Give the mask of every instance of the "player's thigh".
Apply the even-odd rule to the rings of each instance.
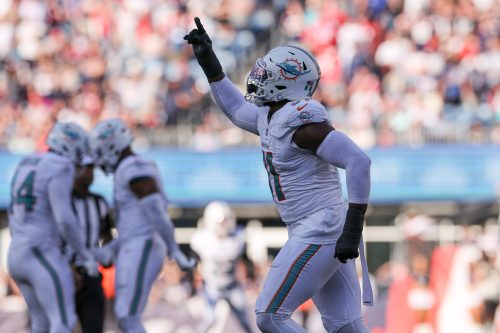
[[[48,331],[49,327],[49,322],[44,310],[44,309],[38,300],[34,289],[31,285],[25,282],[21,281],[16,281],[15,278],[16,283],[19,288],[22,295],[25,300],[28,307],[32,330],[32,331],[37,332]]]
[[[29,279],[29,283],[33,288],[38,301],[43,308],[52,328],[61,325],[69,328],[73,327],[76,322],[75,306],[74,301],[74,290],[73,277],[69,265],[66,260],[56,248],[45,249],[33,248],[32,252],[35,259],[35,264],[31,267],[32,273]]]
[[[256,303],[256,312],[279,313],[286,315],[290,315],[299,306],[308,299],[312,297],[330,278],[338,267],[338,261],[333,259],[334,251],[334,245],[318,245],[301,243],[289,240],[280,251],[271,265],[270,269]]]
[[[345,264],[341,264],[337,271],[314,296],[313,300],[321,315],[323,323],[328,332],[335,332],[343,326],[361,317],[361,292],[358,277],[356,271],[354,260],[350,260]]]
[[[151,287],[162,267],[165,253],[165,246],[161,240],[155,239],[148,239],[132,240],[120,248],[116,268],[116,290],[115,313],[118,318],[122,318],[128,316],[140,315],[146,303]]]

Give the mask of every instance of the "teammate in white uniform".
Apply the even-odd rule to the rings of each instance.
[[[71,208],[71,196],[74,174],[74,168],[88,148],[88,136],[82,128],[72,123],[56,123],[46,140],[50,151],[40,155],[34,155],[24,158],[17,168],[11,186],[11,204],[9,210],[9,225],[12,238],[8,254],[8,269],[19,288],[28,305],[32,333],[66,333],[71,332],[76,322],[73,277],[68,263],[61,251],[62,241],[70,244],[82,260],[79,264],[85,269],[88,275],[98,276],[97,265],[92,255],[85,247],[81,228]]]
[[[211,42],[199,20],[195,18],[196,27],[185,38],[193,47],[194,54],[208,79],[215,99],[222,110],[235,125],[260,136],[264,165],[269,175],[269,184],[282,219],[287,226],[289,238],[273,262],[256,304],[257,324],[262,332],[276,333],[283,332],[306,332],[303,328],[291,319],[291,314],[303,303],[311,297],[320,312],[325,329],[329,332],[352,333],[367,332],[361,317],[361,293],[353,259],[358,257],[364,219],[370,192],[370,158],[346,136],[333,128],[324,106],[310,98],[318,85],[320,77],[320,69],[314,58],[300,47],[288,46],[275,48],[257,61],[247,80],[247,100],[224,74],[221,66],[211,47]],[[349,207],[346,214],[342,201],[342,195],[337,166],[346,170]],[[371,290],[368,283],[364,283],[364,301],[371,304]],[[368,277],[362,245],[361,250],[365,281]]]
[[[208,204],[204,211],[202,221],[204,226],[194,234],[191,240],[191,248],[199,256],[201,264],[201,273],[203,280],[203,291],[208,307],[205,320],[201,322],[197,329],[197,333],[205,333],[215,324],[216,320],[215,308],[219,300],[226,300],[245,332],[250,333],[252,332],[246,309],[247,303],[243,288],[236,276],[236,270],[245,249],[245,234],[241,229],[237,228],[235,214],[229,205],[225,202],[214,201]]]
[[[161,186],[162,182],[157,168],[154,163],[134,154],[130,148],[133,138],[130,131],[120,119],[113,119],[101,122],[93,129],[91,137],[91,149],[95,157],[95,164],[103,168],[106,173],[114,173],[114,204],[117,214],[118,239],[106,248],[116,252],[116,287],[115,312],[121,330],[126,333],[141,333],[145,331],[140,318],[146,304],[151,287],[163,267],[163,262],[166,254],[177,263],[182,270],[194,268],[195,260],[186,258],[175,241],[173,224],[166,212],[168,202]]]

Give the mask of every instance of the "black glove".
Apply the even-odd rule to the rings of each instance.
[[[183,37],[188,43],[192,45],[193,50],[194,54],[208,79],[211,79],[219,77],[223,75],[222,67],[212,48],[212,43],[203,26],[199,18],[196,16],[194,20],[197,28],[198,29],[194,29],[187,35]]]
[[[363,229],[364,217],[366,209],[366,205],[356,205],[350,204],[346,216],[346,220],[344,226],[343,231],[336,244],[335,253],[334,258],[338,258],[342,263],[346,263],[348,259],[353,259],[359,257],[359,246]]]

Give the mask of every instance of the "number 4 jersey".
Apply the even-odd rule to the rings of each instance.
[[[73,184],[74,174],[74,166],[71,161],[67,158],[51,152],[40,155],[32,155],[23,159],[17,167],[11,183],[11,201],[9,209],[9,226],[11,233],[13,242],[30,246],[34,246],[48,243],[55,244],[59,244],[61,239],[52,212],[48,196],[48,185],[51,180],[56,177],[66,179],[68,186],[68,195],[70,195]]]
[[[269,177],[269,184],[275,202],[283,221],[287,223],[296,221],[321,209],[335,204],[342,203],[342,193],[338,170],[333,166],[319,157],[309,150],[300,148],[292,140],[295,132],[299,127],[313,123],[330,122],[325,108],[321,104],[313,100],[306,99],[288,103],[268,118],[269,109],[265,107],[258,108],[258,128],[263,156],[263,161]]]

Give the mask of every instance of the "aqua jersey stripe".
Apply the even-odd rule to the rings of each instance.
[[[142,294],[144,274],[146,268],[147,262],[148,257],[151,250],[153,241],[150,239],[145,242],[140,262],[138,271],[137,273],[136,282],[133,300],[130,308],[129,315],[136,315],[140,299]]]
[[[315,255],[321,246],[319,245],[309,245],[296,259],[290,268],[287,274],[280,287],[275,294],[273,298],[267,308],[266,312],[271,313],[276,313],[288,295],[292,288],[296,282],[300,274],[309,260]]]
[[[64,301],[62,286],[59,278],[57,274],[55,269],[51,266],[47,259],[43,256],[42,252],[37,248],[33,246],[32,251],[35,256],[41,264],[47,271],[51,277],[55,287],[56,291],[56,296],[58,304],[60,314],[62,322],[67,327],[67,319]]]

